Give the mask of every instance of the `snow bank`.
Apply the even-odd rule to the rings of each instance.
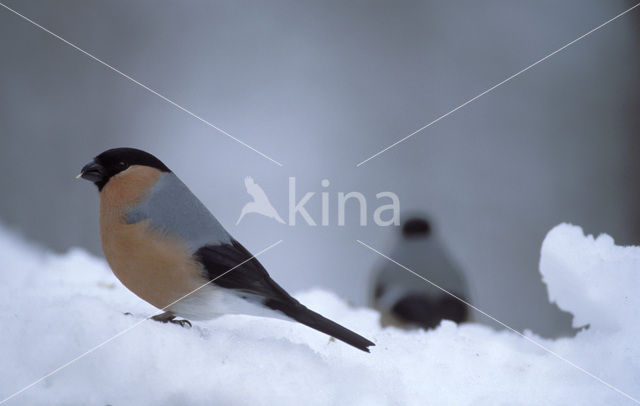
[[[334,295],[323,291],[312,291],[296,296],[310,307],[372,339],[377,344],[369,355],[302,326],[282,321],[230,315],[188,329],[147,321],[9,401],[7,405],[41,404],[62,405],[181,405],[186,404],[251,405],[381,405],[472,404],[476,405],[633,404],[631,400],[512,333],[474,324],[459,326],[446,322],[434,331],[404,331],[393,328],[380,329],[375,311],[351,308]],[[113,276],[104,261],[77,249],[61,256],[40,251],[0,228],[0,324],[3,330],[0,334],[0,400],[80,354],[157,311],[128,292]],[[591,325],[572,339],[544,340],[527,333],[532,338],[631,395],[640,398],[639,297],[640,247],[617,247],[609,236],[585,237],[579,227],[560,225],[549,233],[542,246],[541,269],[551,300],[576,315],[575,326]]]
[[[589,324],[592,328],[609,333],[622,330],[625,334],[630,332],[629,325],[640,320],[640,247],[617,247],[610,236],[603,234],[597,237],[584,236],[581,228],[564,224],[557,227],[548,234],[542,246],[541,271],[547,285],[550,300],[557,302],[560,307],[572,312],[574,316],[573,327],[580,327]]]

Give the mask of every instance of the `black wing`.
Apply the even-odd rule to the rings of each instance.
[[[257,295],[270,299],[293,303],[299,303],[274,281],[270,277],[265,269],[256,258],[237,241],[233,239],[231,244],[211,245],[204,246],[197,250],[194,256],[203,266],[206,278],[212,281],[212,284],[225,288]]]
[[[292,297],[274,281],[270,277],[262,265],[238,242],[232,239],[232,244],[210,245],[200,248],[194,255],[197,260],[203,264],[205,275],[214,284],[224,288],[259,296],[265,306],[273,310],[278,311],[299,322],[345,342],[363,351],[369,352],[368,347],[375,345],[371,341],[305,307]]]

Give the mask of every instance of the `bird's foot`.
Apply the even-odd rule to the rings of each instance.
[[[171,323],[180,325],[182,327],[192,327],[191,323],[187,320],[176,320],[175,318],[176,316],[170,312],[164,312],[164,313],[151,317],[152,320],[157,321],[164,323],[170,322]]]
[[[192,324],[188,320],[184,319],[180,320],[177,320],[173,319],[175,320],[170,320],[171,323],[180,325],[182,327],[192,328]]]

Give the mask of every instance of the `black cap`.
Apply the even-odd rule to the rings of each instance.
[[[430,224],[426,219],[422,218],[414,217],[406,220],[402,228],[402,235],[406,238],[416,238],[425,237],[429,236],[431,232],[431,228]]]

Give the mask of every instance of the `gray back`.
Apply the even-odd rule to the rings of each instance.
[[[159,231],[186,241],[192,253],[204,245],[217,245],[231,242],[231,237],[219,222],[204,205],[174,173],[164,173],[160,179],[153,187],[147,199],[125,213],[127,221],[130,224],[149,219],[152,227]]]
[[[446,248],[440,241],[437,235],[432,235],[427,238],[412,240],[401,238],[392,252],[392,258],[433,283],[466,300],[470,300],[470,293],[465,274],[450,258]],[[395,287],[399,288],[398,292],[404,295],[411,293],[425,293],[429,296],[434,297],[448,296],[443,291],[425,281],[421,281],[418,277],[392,263],[385,261],[381,271],[373,276],[375,285],[371,292],[375,292],[375,286]]]

